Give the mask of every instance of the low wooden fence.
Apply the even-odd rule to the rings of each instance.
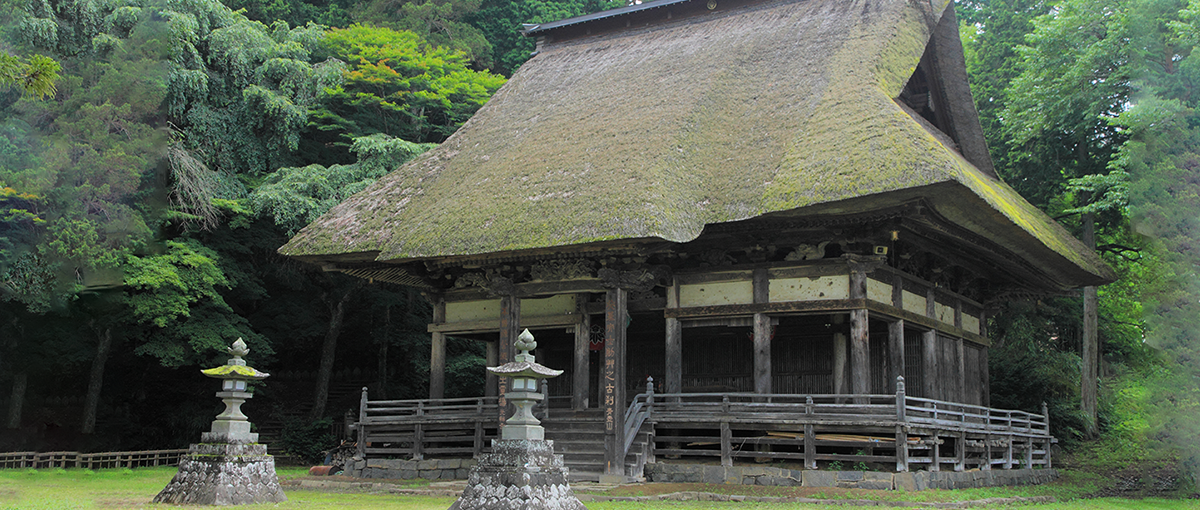
[[[78,468],[95,469],[128,467],[126,468],[178,465],[180,458],[188,453],[188,449],[92,453],[68,452],[16,452],[0,453],[0,468],[32,468],[36,469],[53,468]]]
[[[499,433],[500,409],[497,397],[420,400],[390,400],[368,401],[367,389],[363,387],[358,420],[353,426],[357,435],[358,455],[371,458],[398,457],[420,460],[428,456],[440,457],[473,456],[490,450],[491,440],[497,438]]]
[[[897,471],[909,471],[911,464],[926,464],[932,472],[948,466],[957,471],[977,466],[982,469],[1044,466],[1051,467],[1050,445],[1054,442],[1044,408],[1042,414],[1005,410],[906,396],[901,377],[896,395],[809,395],[738,393],[694,393],[654,394],[652,389],[635,397],[627,417],[627,426],[635,426],[634,419],[654,423],[653,454],[674,457],[718,457],[723,465],[731,465],[737,459],[802,461],[807,468],[816,470],[818,462],[843,464],[848,467],[858,463],[894,463]]]

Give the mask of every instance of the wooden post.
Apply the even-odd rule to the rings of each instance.
[[[482,419],[484,416],[483,408],[484,402],[484,398],[476,399],[476,411],[475,426],[473,442],[473,456],[477,456],[482,453],[484,444],[484,424]]]
[[[855,309],[850,311],[851,332],[850,337],[850,369],[852,381],[851,386],[852,392],[856,394],[871,394],[871,373],[870,360],[868,314],[867,309]],[[862,299],[866,298],[867,275],[864,271],[852,269],[850,275],[850,299]]]
[[[357,438],[356,451],[356,456],[359,460],[365,458],[366,433],[365,426],[366,413],[368,398],[368,391],[367,387],[363,387],[361,392],[359,416],[356,433]]]
[[[832,316],[832,322],[835,332],[833,336],[833,394],[845,394],[849,393],[847,385],[847,377],[848,373],[847,366],[847,336],[842,330],[841,324],[845,324],[845,315],[839,313]]]
[[[980,350],[980,376],[982,388],[981,392],[982,406],[990,408],[990,379],[989,356],[989,346],[983,346]],[[980,314],[979,321],[980,321],[979,334],[987,338],[987,313],[984,309]]]
[[[624,383],[626,326],[627,316],[627,290],[619,288],[606,291],[605,312],[605,328],[603,405],[605,425],[605,475],[624,475],[624,422],[625,406]]]
[[[1012,415],[1011,411],[1006,411],[1006,426],[1009,433],[1006,436],[1006,447],[1004,467],[1006,469],[1012,469],[1014,461],[1013,441],[1014,435],[1013,437]]]
[[[1043,417],[1045,426],[1045,438],[1044,447],[1045,469],[1052,469],[1051,454],[1051,448],[1052,444],[1050,430],[1050,424],[1049,420],[1048,407],[1046,402],[1042,402],[1041,407]]]
[[[805,469],[817,469],[815,457],[815,444],[814,429],[811,423],[814,411],[814,403],[811,396],[806,396],[805,409],[806,423],[804,426],[804,463]]]
[[[753,370],[754,392],[762,394],[768,394],[772,392],[771,368],[771,329],[770,318],[764,313],[758,313],[753,315]],[[763,267],[753,270],[752,283],[752,293],[753,303],[762,304],[769,302],[769,282],[767,270]]]
[[[940,471],[941,456],[940,455],[940,432],[935,428],[932,435],[932,460],[930,468],[931,473]]]
[[[676,318],[665,318],[665,378],[663,382],[663,393],[682,393],[682,329],[681,322]],[[667,308],[679,308],[679,283],[673,280],[672,285],[667,290]]]
[[[586,305],[588,294],[581,293],[575,295],[576,303],[576,312],[580,317],[580,322],[575,326],[574,337],[574,360],[572,375],[572,409],[577,410],[582,410],[587,408],[589,404],[588,399],[590,386],[589,381],[590,326],[590,317],[587,312]]]
[[[992,458],[992,445],[991,422],[990,409],[984,409],[984,426],[986,432],[984,438],[984,455],[985,461],[981,469],[986,470],[991,470]]]
[[[514,361],[515,342],[521,331],[519,324],[520,320],[520,298],[511,295],[501,296],[500,315],[500,336],[497,348],[499,360],[500,365]],[[502,429],[508,416],[507,403],[505,397],[511,382],[509,377],[498,377],[498,391],[499,425]]]
[[[922,338],[923,368],[924,398],[935,399],[945,399],[939,387],[940,374],[939,365],[938,338],[936,330],[930,330],[923,333]],[[926,293],[926,316],[936,320],[936,296],[934,288],[930,286]]]
[[[908,458],[907,435],[905,422],[907,422],[906,411],[906,390],[903,376],[899,376],[895,379],[896,395],[896,409],[897,423],[895,433],[896,470],[899,472],[905,472],[909,471]]]
[[[731,431],[727,416],[720,423],[720,448],[721,454],[720,461],[722,466],[727,467],[732,467],[732,445],[731,447],[732,437]]]
[[[414,423],[412,454],[412,460],[424,460],[423,454],[424,452],[424,431],[422,419],[425,414],[424,406],[424,402],[418,402],[416,412],[417,419]]]
[[[960,338],[955,338],[956,364],[956,372],[955,387],[957,403],[968,403],[965,388],[965,350],[964,339]]]
[[[1098,294],[1096,286],[1088,286],[1083,288],[1083,322],[1081,358],[1081,411],[1084,417],[1084,435],[1089,438],[1097,436],[1098,420],[1098,404],[1099,354],[1100,346],[1098,340]],[[1081,215],[1082,231],[1081,241],[1093,251],[1096,247],[1094,213],[1085,213]]]
[[[966,434],[965,429],[960,431],[956,439],[956,452],[955,471],[964,471],[966,467]]]
[[[485,342],[486,352],[486,366],[494,367],[499,365],[499,346],[500,340],[494,341]],[[487,371],[486,377],[485,390],[485,396],[494,397],[499,395],[498,386],[499,377]]]
[[[904,376],[906,372],[906,366],[904,336],[904,320],[897,320],[890,323],[888,332],[889,344],[889,380],[893,382]],[[903,278],[898,274],[893,277],[892,290],[892,305],[903,310]]]
[[[431,335],[431,348],[429,394],[429,399],[444,399],[445,385],[446,345],[446,334],[434,331]],[[440,324],[446,321],[446,305],[444,299],[437,299],[433,305],[433,324]]]

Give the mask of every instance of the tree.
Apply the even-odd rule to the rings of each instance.
[[[296,168],[283,168],[273,174],[251,194],[250,203],[259,214],[272,217],[277,225],[287,230],[290,235],[351,195],[365,188],[396,167],[428,149],[432,145],[419,145],[377,134],[356,139],[351,149],[359,158],[356,163],[349,165],[335,165],[327,169],[318,165]],[[316,420],[324,415],[335,355],[348,303],[357,295],[364,282],[360,279],[326,274],[316,278],[321,302],[325,305],[328,321],[322,343],[320,361],[310,417]]]
[[[351,139],[374,134],[382,134],[416,143],[441,142],[480,108],[505,81],[503,77],[489,73],[469,70],[467,56],[461,52],[431,45],[412,32],[356,25],[349,28],[330,30],[323,42],[323,54],[347,62],[348,68],[342,85],[328,89],[328,97],[316,111],[310,145],[317,146],[306,154],[317,154],[331,146],[345,147]],[[326,156],[327,161],[348,163],[349,153]]]

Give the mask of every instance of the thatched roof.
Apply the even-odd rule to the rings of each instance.
[[[1112,271],[1064,230],[992,175],[969,96],[950,98],[960,129],[958,147],[917,120],[893,99],[901,93],[947,9],[947,0],[780,0],[731,6],[732,0],[721,0],[723,5],[662,22],[588,35],[585,24],[564,24],[581,36],[558,41],[553,30],[534,28],[549,40],[477,114],[446,142],[339,205],[295,236],[280,252],[309,261],[370,260],[395,262],[644,238],[686,242],[697,238],[705,226],[795,210],[838,212],[850,204],[871,205],[855,198],[921,195],[920,190],[937,190],[928,198],[941,213],[981,236],[1002,241],[1021,257],[1052,275],[1053,286],[1065,288],[1111,280]],[[593,23],[625,22],[609,16]],[[949,210],[963,211],[961,221]]]

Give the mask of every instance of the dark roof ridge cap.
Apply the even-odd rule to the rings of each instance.
[[[576,25],[593,21],[612,18],[679,4],[689,3],[695,0],[653,0],[648,2],[620,7],[594,13],[541,24],[523,24],[521,33],[526,36],[537,36],[555,29]]]

